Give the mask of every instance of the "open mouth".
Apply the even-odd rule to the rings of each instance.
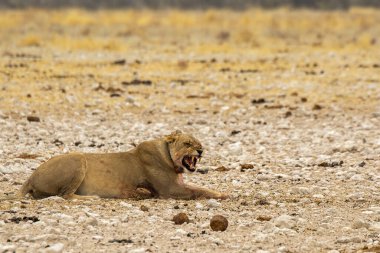
[[[196,169],[196,164],[198,160],[201,157],[193,156],[187,156],[186,154],[182,160],[182,164],[185,168],[191,172],[194,172]]]

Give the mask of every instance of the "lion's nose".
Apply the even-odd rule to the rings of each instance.
[[[204,150],[197,150],[197,151],[200,157],[202,155],[203,151]]]

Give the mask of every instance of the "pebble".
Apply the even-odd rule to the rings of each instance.
[[[260,221],[269,221],[273,218],[271,216],[267,215],[259,215],[256,219]]]
[[[51,201],[58,202],[62,202],[67,201],[63,198],[58,196],[49,196],[51,197],[44,198],[38,201],[45,202]]]
[[[203,209],[204,207],[201,203],[197,202],[195,205],[195,208],[198,209]]]
[[[214,215],[210,221],[210,226],[213,231],[225,231],[227,229],[228,225],[228,221],[224,216],[220,215]]]
[[[311,193],[313,191],[309,188],[305,187],[296,187],[292,189],[291,192],[298,194],[305,195],[307,195]]]
[[[180,213],[176,215],[175,215],[172,220],[176,225],[180,225],[186,222],[187,223],[189,223],[189,218],[186,213]]]
[[[27,116],[27,120],[30,122],[40,122],[40,118],[36,116]]]
[[[214,199],[209,199],[207,202],[208,206],[211,207],[217,207],[221,206],[221,203]]]
[[[129,208],[133,208],[133,205],[129,203],[123,201],[119,203],[121,204],[120,205],[123,207]]]
[[[63,252],[64,246],[64,244],[62,243],[58,243],[54,244],[50,246],[47,248],[46,248],[45,252],[48,253],[59,253]]]
[[[98,225],[98,221],[95,217],[91,217],[87,219],[86,224],[89,225],[94,226]]]
[[[237,156],[242,154],[243,150],[241,142],[235,142],[237,143],[230,144],[228,147],[230,155],[234,155]]]
[[[358,220],[354,222],[352,226],[353,229],[359,229],[364,228],[368,229],[370,226],[370,224],[369,223],[362,220]]]
[[[149,208],[147,206],[143,205],[141,205],[140,208],[141,211],[148,212],[149,210]]]
[[[369,228],[370,231],[375,231],[380,233],[380,222],[375,222],[371,224]]]
[[[135,248],[137,249],[132,249],[127,252],[129,253],[145,253],[146,251],[146,249],[144,248]]]
[[[343,236],[337,239],[337,243],[342,243],[343,244],[351,242],[351,238],[346,236]]]
[[[220,245],[224,244],[224,241],[222,239],[214,237],[209,237],[209,240],[213,243],[218,244],[216,245]]]
[[[282,215],[274,219],[274,223],[276,227],[280,228],[284,228],[291,229],[295,227],[296,223],[293,217],[288,215]]]
[[[1,245],[0,243],[0,252],[15,252],[16,250],[16,245]]]

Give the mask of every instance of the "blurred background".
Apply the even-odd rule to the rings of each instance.
[[[89,0],[0,0],[0,7],[7,8],[15,8],[38,7],[50,8],[69,7],[102,8],[118,8],[122,7],[145,8],[166,8],[170,7],[192,9],[217,8],[225,8],[242,9],[252,7],[256,7],[273,8],[285,6],[297,8],[304,7],[322,9],[346,9],[353,6],[380,7],[380,1],[376,0],[336,0],[332,1],[328,0],[108,0],[95,1]]]

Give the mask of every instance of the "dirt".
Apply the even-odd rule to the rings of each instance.
[[[212,252],[379,252],[380,230],[380,44],[380,11],[372,9],[352,9],[346,12],[333,12],[282,9],[269,11],[254,9],[240,12],[224,10],[194,11],[166,10],[157,11],[141,10],[86,11],[73,9],[51,10],[0,10],[0,178],[0,197],[12,196],[34,169],[52,156],[68,152],[115,152],[129,150],[144,140],[158,137],[178,129],[192,134],[202,141],[205,151],[198,172],[185,176],[185,181],[228,193],[231,197],[227,200],[166,200],[162,199],[134,200],[101,199],[90,201],[67,201],[57,197],[41,200],[23,199],[0,201],[0,252]],[[222,232],[215,232],[209,227],[213,215],[223,215],[228,221],[228,228]],[[187,213],[190,222],[177,225],[171,220],[177,213]]]

